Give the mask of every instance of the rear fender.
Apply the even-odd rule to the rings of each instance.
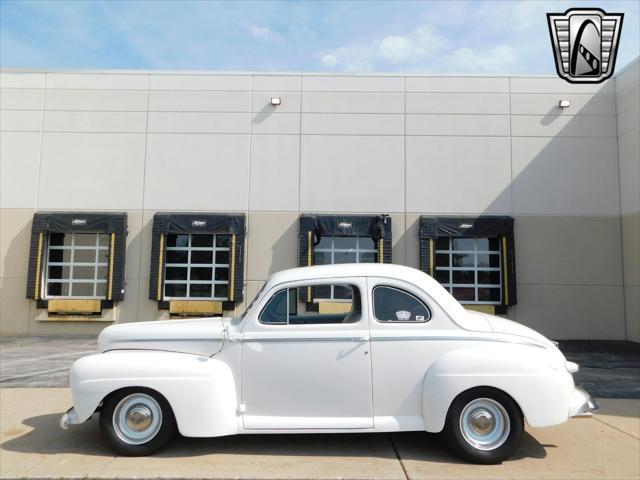
[[[423,385],[423,415],[427,432],[440,432],[444,427],[449,407],[458,395],[469,389],[483,386],[496,388],[511,396],[519,406],[528,424],[533,427],[540,427],[560,424],[568,419],[570,401],[574,386],[572,377],[566,370],[555,368],[545,349],[533,346],[507,344],[503,345],[494,344],[490,347],[466,348],[449,351],[438,358],[427,371]]]

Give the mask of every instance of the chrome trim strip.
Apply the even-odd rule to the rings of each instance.
[[[481,337],[449,336],[372,336],[371,340],[388,341],[412,341],[434,340],[451,341],[458,340],[481,341],[502,341],[495,339],[490,339]]]
[[[208,337],[190,338],[145,338],[123,339],[115,339],[110,341],[110,343],[127,343],[142,342],[146,343],[155,342],[192,342],[215,341],[224,341],[224,337],[214,337],[206,338]]]
[[[241,342],[254,343],[258,342],[275,343],[280,342],[284,343],[299,342],[361,342],[369,341],[370,337],[289,337],[281,338],[275,337],[255,338],[248,338],[244,337]]]
[[[504,339],[500,339],[487,337],[448,336],[384,336],[385,337],[372,336],[370,341],[473,341],[492,342],[514,344],[532,346],[545,349],[544,346],[536,343],[519,341],[512,341]]]
[[[321,341],[332,342],[344,342],[387,341],[468,341],[491,342],[513,344],[531,346],[545,349],[544,345],[528,342],[511,341],[504,339],[500,339],[485,337],[443,336],[403,336],[357,337],[349,336],[351,337],[245,337],[240,340],[247,343],[259,342],[267,342],[271,343],[282,342],[317,342]],[[220,342],[224,341],[224,337],[204,338],[165,338],[123,339],[113,340],[112,343],[133,343],[140,342],[144,343],[163,342],[200,342],[215,341]]]

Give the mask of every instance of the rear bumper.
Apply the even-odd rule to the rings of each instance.
[[[571,398],[569,417],[591,417],[593,413],[598,412],[598,403],[585,391],[576,387]]]
[[[77,424],[81,423],[78,418],[77,414],[74,408],[72,407],[64,413],[61,417],[59,422],[61,429],[67,430],[69,425]]]

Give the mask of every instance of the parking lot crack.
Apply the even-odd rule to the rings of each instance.
[[[597,420],[597,421],[610,427],[636,440],[640,440],[640,437],[625,431],[601,419],[594,415],[593,419]]]
[[[395,455],[402,469],[404,476],[405,480],[410,480],[407,470],[404,464],[403,460],[400,455],[396,445],[392,434],[389,434],[389,439]]]
[[[64,371],[70,368],[66,366],[64,367],[50,370],[46,370],[29,373],[27,374],[17,375],[10,377],[0,379],[0,383],[8,382],[10,381],[37,376],[46,375],[53,373]]]

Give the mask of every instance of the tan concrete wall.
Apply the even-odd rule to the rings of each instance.
[[[622,252],[623,259],[626,327],[626,335],[629,340],[640,342],[640,61],[636,60],[616,77],[617,117],[621,210]]]
[[[0,238],[0,334],[96,333],[109,322],[52,322],[24,296],[30,224],[35,210],[100,210],[127,211],[129,224],[126,265],[126,297],[103,320],[122,322],[164,318],[168,314],[148,298],[152,217],[158,211],[201,211],[244,212],[247,216],[246,271],[246,301],[250,301],[266,278],[275,271],[296,266],[299,213],[389,213],[393,219],[393,262],[418,267],[418,218],[423,214],[456,215],[504,214],[515,216],[519,305],[509,310],[509,316],[554,338],[625,338],[638,285],[626,263],[633,262],[633,240],[638,234],[638,215],[621,215],[628,202],[619,154],[633,148],[633,136],[618,138],[618,125],[634,120],[619,107],[632,101],[635,90],[608,82],[603,85],[572,85],[553,77],[459,77],[308,75],[5,72],[1,73]],[[564,111],[556,107],[559,99],[571,99],[572,106]],[[279,108],[268,104],[271,95],[283,98]]]
[[[611,320],[624,318],[622,267],[620,261],[620,219],[616,217],[584,217],[516,216],[516,246],[519,304],[510,310],[509,317],[543,331],[556,338],[624,338],[624,322]],[[0,285],[2,334],[96,333],[107,324],[92,322],[47,322],[46,312],[36,310],[34,302],[24,298],[29,235],[33,209],[3,209],[2,214],[2,281]],[[266,278],[275,271],[296,266],[298,213],[289,212],[250,212],[248,226],[250,234],[247,242],[246,299],[250,301]],[[136,321],[167,318],[167,311],[158,311],[156,302],[147,299],[149,284],[149,254],[151,246],[151,227],[154,211],[128,211],[129,221],[126,267],[126,299],[105,315],[105,320]],[[393,245],[394,262],[419,267],[417,233],[419,213],[392,215],[394,240]],[[238,312],[242,311],[243,305],[238,305]]]

